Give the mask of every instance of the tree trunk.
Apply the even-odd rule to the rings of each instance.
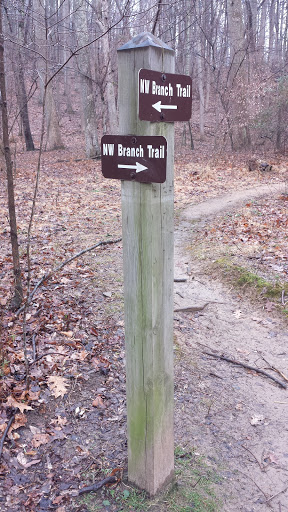
[[[263,64],[264,63],[265,57],[265,32],[266,28],[267,10],[267,0],[264,0],[264,1],[261,6],[260,20],[259,23],[259,32],[257,44],[257,49],[261,56],[261,60]]]
[[[94,94],[89,55],[89,48],[85,48],[78,54],[77,61],[81,92],[82,114],[83,129],[85,134],[86,152],[86,156],[89,158],[97,158],[100,154],[100,149],[98,139],[98,131],[96,119],[96,107],[94,99]],[[88,32],[86,12],[84,8],[85,4],[80,0],[75,0],[74,5],[74,18],[78,36],[78,46],[81,47],[88,43]]]
[[[17,91],[17,99],[20,112],[20,116],[23,128],[24,135],[26,148],[27,151],[34,151],[35,149],[31,131],[30,126],[29,116],[28,109],[28,101],[25,83],[25,80],[22,56],[20,50],[16,52],[15,56],[15,60],[12,61],[13,71],[14,72]]]
[[[70,63],[65,66],[63,71],[64,73],[64,93],[66,104],[66,112],[69,114],[73,114],[74,110],[71,99],[72,94],[71,87],[72,78],[70,70]],[[69,48],[72,47],[72,39],[69,31],[64,34],[65,39],[65,43],[63,47],[63,59],[64,63],[70,56]],[[70,2],[66,0],[63,4],[62,8],[63,14],[63,19],[69,19],[70,13],[71,11],[70,6]],[[75,81],[73,76],[73,78],[73,84]]]
[[[230,48],[230,66],[228,78],[228,84],[229,94],[235,98],[230,104],[230,111],[228,114],[232,121],[230,136],[231,144],[235,150],[242,149],[250,146],[250,139],[249,128],[247,122],[248,117],[247,96],[248,77],[247,54],[247,44],[245,38],[245,30],[244,25],[242,4],[241,0],[227,0],[228,29]]]
[[[64,146],[61,137],[57,112],[54,98],[53,91],[52,83],[50,82],[47,87],[46,93],[45,112],[46,123],[47,131],[47,149],[52,150],[62,149]]]
[[[107,0],[102,0],[99,4],[99,0],[96,3],[96,8],[98,15],[97,24],[103,35],[101,39],[102,58],[106,65],[107,72],[106,73],[106,85],[104,93],[107,107],[108,128],[111,133],[118,133],[118,120],[116,104],[116,97],[114,85],[115,80],[113,67],[111,63],[111,55],[114,53],[111,51],[108,33],[109,24],[108,17],[109,10]]]
[[[14,291],[14,296],[11,303],[12,309],[18,309],[21,304],[23,296],[19,253],[17,229],[16,214],[14,193],[13,170],[9,140],[8,118],[7,109],[5,74],[4,55],[4,39],[2,25],[2,0],[0,0],[0,82],[1,102],[2,118],[3,142],[5,155],[7,178],[8,204],[10,227],[10,232],[12,251],[13,264],[14,280],[15,284]]]
[[[18,15],[19,19],[15,22],[13,15],[7,8],[6,11],[9,30],[12,38],[19,41],[19,48],[15,48],[15,58],[12,59],[12,63],[13,73],[15,77],[15,82],[17,101],[19,109],[20,117],[23,128],[26,148],[27,151],[32,151],[35,149],[32,135],[30,125],[28,109],[28,100],[25,82],[25,75],[22,51],[21,50],[21,45],[23,48],[26,44],[27,34],[30,23],[29,17],[27,17],[19,11]]]

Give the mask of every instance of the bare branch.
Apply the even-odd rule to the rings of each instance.
[[[100,246],[108,245],[113,244],[120,242],[123,238],[119,238],[115,240],[102,241],[97,243],[90,247],[79,252],[73,256],[63,262],[53,270],[51,272],[44,275],[35,286],[27,298],[24,306],[21,307],[16,313],[17,316],[24,310],[25,306],[28,307],[32,300],[36,292],[40,286],[58,272],[65,266],[72,262],[72,261],[88,252],[89,252]]]

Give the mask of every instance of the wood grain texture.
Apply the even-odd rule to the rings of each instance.
[[[148,46],[118,52],[119,66],[119,119],[121,135],[162,135],[166,137],[168,145],[167,158],[167,178],[165,184],[143,184],[126,181],[122,183],[122,201],[124,284],[127,390],[128,446],[128,474],[129,480],[153,495],[174,477],[173,394],[173,253],[174,249],[173,198],[174,125],[169,123],[152,123],[138,120],[138,71],[142,68],[169,73],[174,73],[174,53],[166,49]]]

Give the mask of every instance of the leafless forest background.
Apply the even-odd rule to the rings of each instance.
[[[186,0],[168,2],[147,0],[2,0],[10,136],[22,134],[27,151],[39,147],[41,122],[31,117],[30,108],[31,102],[45,103],[45,149],[56,149],[64,145],[61,123],[64,111],[73,117],[76,108],[80,107],[87,157],[99,156],[99,140],[103,133],[117,133],[117,48],[142,31],[152,32],[176,51],[176,72],[192,75],[193,83],[193,102],[192,135],[199,134],[201,138],[208,137],[211,149],[218,152],[226,150],[273,151],[285,153],[287,148],[288,72],[288,8],[286,0]]]

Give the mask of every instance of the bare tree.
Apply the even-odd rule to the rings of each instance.
[[[21,304],[23,296],[19,250],[17,228],[15,203],[14,192],[13,169],[9,140],[8,116],[7,111],[6,85],[5,76],[4,51],[4,40],[2,18],[2,9],[3,5],[2,0],[0,0],[0,85],[1,99],[2,121],[3,143],[5,155],[7,178],[8,204],[10,227],[10,232],[12,251],[14,278],[14,295],[11,304],[12,309],[18,309]]]
[[[30,126],[28,107],[28,99],[25,80],[25,67],[23,55],[23,49],[27,43],[27,37],[30,21],[30,14],[32,0],[29,0],[27,6],[25,6],[23,1],[19,0],[13,10],[11,4],[5,5],[5,12],[7,17],[9,32],[14,41],[18,43],[14,53],[14,57],[12,60],[12,66],[15,78],[15,82],[17,101],[19,108],[20,119],[22,123],[26,149],[28,151],[32,151],[35,149]]]

